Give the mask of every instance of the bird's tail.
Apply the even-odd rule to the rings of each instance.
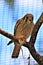
[[[11,40],[10,40],[7,45],[9,45],[14,42]]]
[[[17,41],[15,44],[15,46],[12,54],[12,58],[17,58],[19,55],[21,47]]]

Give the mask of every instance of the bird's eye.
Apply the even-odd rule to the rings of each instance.
[[[32,21],[30,18],[29,21]]]
[[[27,22],[28,18],[29,17],[26,17],[25,22]]]
[[[33,21],[33,16],[32,19]]]
[[[33,17],[30,17],[32,18],[28,20],[32,22],[33,21]]]
[[[27,18],[28,20],[28,17]]]

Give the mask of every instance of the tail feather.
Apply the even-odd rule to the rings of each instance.
[[[8,41],[10,42],[6,45],[11,45],[9,44],[13,43],[12,39],[11,41]]]
[[[12,58],[17,58],[18,57],[20,52],[21,46],[16,42],[12,55]]]

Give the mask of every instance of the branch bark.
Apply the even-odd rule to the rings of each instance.
[[[43,22],[43,12],[40,17],[36,23],[34,27],[33,32],[32,32],[30,40],[28,44],[28,49],[29,49],[31,54],[36,61],[41,65],[43,65],[43,56],[40,56],[36,51],[34,45],[36,40],[37,34]]]
[[[14,42],[15,40],[18,41],[16,37],[13,35],[1,29],[0,30],[0,34],[1,34],[8,38],[13,40]]]

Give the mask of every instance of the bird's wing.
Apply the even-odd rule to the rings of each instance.
[[[21,23],[22,22],[22,18],[20,19],[16,22],[16,24],[14,28],[14,36],[16,33],[16,31],[18,27]],[[10,40],[7,45],[9,45],[14,41]]]
[[[19,19],[16,23],[14,29],[14,36],[16,33],[16,31],[19,25],[21,24],[22,20],[23,19]]]

